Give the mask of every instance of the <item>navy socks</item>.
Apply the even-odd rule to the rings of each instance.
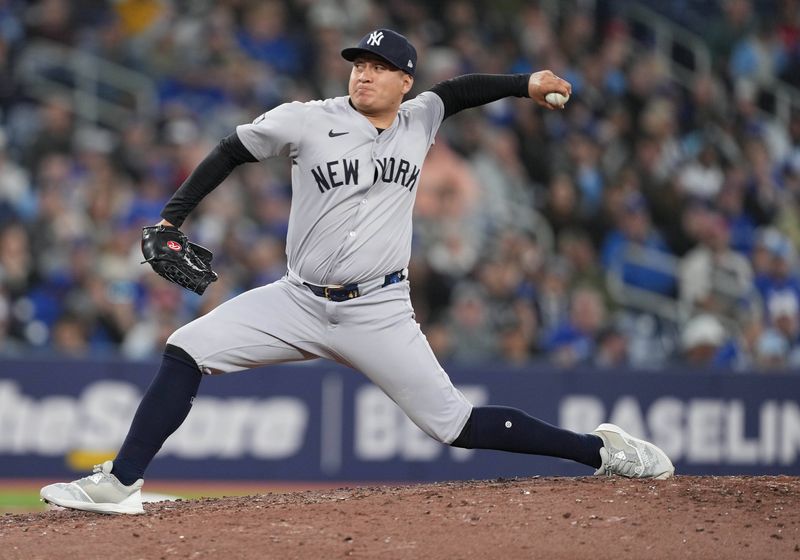
[[[532,417],[521,411],[510,407],[487,406],[473,408],[470,418],[459,436],[451,445],[455,447],[498,450],[549,456],[570,459],[598,469],[602,463],[598,451],[603,445],[602,439],[592,434],[581,434],[559,428]]]
[[[202,374],[191,357],[181,349],[174,346],[168,345],[163,357],[161,367],[147,390],[137,410],[126,438],[113,463],[112,473],[124,484],[128,485],[143,477],[145,470],[168,437],[182,424],[188,414],[202,378]]]

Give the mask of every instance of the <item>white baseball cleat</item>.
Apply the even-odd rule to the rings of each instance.
[[[600,437],[603,441],[604,447],[600,449],[602,464],[594,475],[610,475],[614,474],[632,478],[652,478],[661,480],[666,479],[673,475],[675,470],[673,464],[664,452],[656,446],[650,443],[633,437],[619,427],[613,424],[605,423],[599,426],[591,433]]]
[[[144,514],[144,509],[142,503],[141,488],[144,482],[141,478],[129,486],[124,486],[111,472],[114,463],[109,460],[100,465],[96,465],[93,469],[94,474],[69,483],[56,483],[43,487],[40,492],[41,499],[48,503],[67,508],[106,514]]]

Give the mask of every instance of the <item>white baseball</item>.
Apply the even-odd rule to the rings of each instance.
[[[550,92],[545,97],[545,101],[551,105],[555,107],[561,107],[566,104],[569,99],[568,95],[566,96],[556,92]]]

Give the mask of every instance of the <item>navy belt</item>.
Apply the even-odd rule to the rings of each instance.
[[[319,286],[303,282],[316,296],[325,298],[331,301],[338,302],[345,301],[365,295],[374,289],[403,281],[406,277],[404,269],[389,274],[384,277],[382,281],[378,279],[360,284],[350,284],[342,286]]]

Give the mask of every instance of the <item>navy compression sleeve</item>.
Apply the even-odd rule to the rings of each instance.
[[[483,74],[468,74],[444,81],[433,86],[430,91],[435,92],[442,100],[445,108],[444,119],[462,110],[486,104],[505,97],[528,97],[528,85],[530,74],[511,74],[505,75]]]
[[[218,186],[233,170],[237,166],[243,163],[258,161],[243,144],[235,132],[223,139],[197,167],[174,194],[165,206],[161,213],[161,217],[178,227],[203,198]]]

